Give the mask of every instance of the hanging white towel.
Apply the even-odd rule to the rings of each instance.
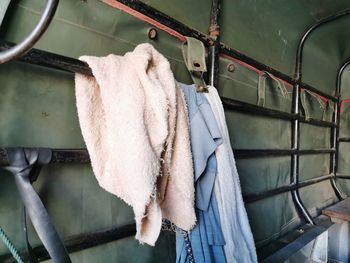
[[[256,250],[242,196],[239,178],[230,141],[223,108],[218,92],[215,87],[209,87],[209,91],[206,95],[211,106],[223,138],[223,143],[216,149],[217,166],[217,174],[214,189],[218,204],[220,215],[221,226],[226,243],[224,248],[227,262],[242,263],[248,263],[257,262]]]
[[[170,68],[169,62],[149,44],[142,44],[123,56],[110,55],[106,57],[96,57],[84,56],[79,59],[88,63],[92,70],[93,77],[76,74],[76,96],[79,119],[82,132],[91,159],[91,163],[96,177],[101,187],[123,199],[126,203],[133,207],[137,230],[136,238],[153,246],[161,230],[162,218],[166,218],[182,229],[189,230],[194,226],[196,218],[194,208],[194,178],[190,146],[187,109],[182,91],[178,88]]]

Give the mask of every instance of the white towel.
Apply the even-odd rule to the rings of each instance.
[[[216,152],[217,164],[218,164],[217,173],[214,189],[218,204],[220,216],[221,225],[226,244],[224,247],[227,262],[242,263],[248,263],[257,262],[256,250],[242,196],[239,178],[230,141],[223,108],[218,92],[214,87],[209,87],[209,92],[206,96],[211,106],[223,138],[223,143],[217,148]]]
[[[96,177],[101,187],[123,199],[126,203],[133,207],[137,229],[136,238],[153,246],[160,233],[162,218],[166,218],[184,230],[189,230],[195,225],[194,196],[194,179],[190,146],[187,110],[182,92],[178,87],[171,71],[169,62],[149,44],[142,44],[123,56],[110,55],[106,57],[96,57],[84,56],[79,59],[88,63],[93,73],[94,77],[76,74],[76,96],[79,119],[82,132],[91,159],[91,163]]]

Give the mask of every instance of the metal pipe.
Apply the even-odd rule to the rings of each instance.
[[[297,50],[296,64],[295,73],[295,78],[297,82],[301,82],[302,75],[302,71],[303,53],[305,43],[311,34],[313,32],[321,26],[325,24],[333,21],[343,17],[350,14],[350,9],[346,9],[337,13],[320,20],[309,28],[303,35],[299,42]]]
[[[296,55],[295,76],[296,83],[293,86],[293,109],[292,113],[299,115],[300,107],[300,100],[299,96],[301,88],[302,78],[302,66],[303,52],[306,40],[310,37],[311,33],[323,25],[350,14],[350,9],[342,11],[321,20],[310,27],[303,35],[299,42]],[[298,188],[297,189],[292,191],[293,199],[296,205],[299,209],[305,218],[309,223],[314,224],[312,218],[303,204],[300,198]],[[299,183],[299,153],[295,153],[292,158],[292,170],[291,183],[298,185]],[[299,149],[299,132],[300,124],[298,119],[292,121],[292,149]],[[332,185],[335,186],[334,189],[337,196],[341,194],[336,186],[335,181],[331,180]],[[334,101],[337,102],[339,101],[338,97],[337,93]]]
[[[318,154],[325,154],[334,153],[336,149],[307,149],[303,150],[285,149],[234,149],[233,151],[236,159],[249,158],[263,157],[278,156],[286,156],[293,155],[299,153],[299,155]]]
[[[86,63],[77,59],[72,58],[56,54],[49,52],[36,49],[32,49],[27,53],[19,58],[18,59],[19,61],[35,65],[61,70],[67,72],[74,73],[78,73],[92,76],[92,71]],[[15,45],[9,42],[0,42],[0,51],[9,49]]]
[[[122,4],[134,10],[179,33],[184,36],[188,36],[196,38],[200,40],[209,47],[212,40],[210,37],[185,25],[182,23],[138,0],[115,0],[116,3]],[[285,81],[290,84],[294,85],[296,83],[295,79],[252,58],[247,56],[240,52],[229,47],[222,43],[220,43],[220,53],[224,54],[241,61],[259,70],[268,72],[280,79]],[[57,61],[51,61],[47,63],[41,59],[38,62],[33,64],[39,64],[43,66],[48,66],[68,71],[91,75],[91,70],[82,68],[82,62],[75,66],[70,68],[65,68],[65,65]],[[331,100],[336,100],[335,97],[318,90],[305,83],[299,83],[303,88],[311,91]]]
[[[350,138],[340,138],[339,137],[338,142],[350,142]]]
[[[325,175],[311,179],[301,182],[300,181],[298,185],[292,183],[288,185],[265,191],[248,194],[243,196],[244,200],[246,203],[250,203],[267,198],[273,196],[291,191],[295,191],[295,190],[321,182],[335,177],[334,176],[333,174],[328,174],[330,175]]]
[[[56,11],[59,0],[46,0],[47,4],[39,21],[33,31],[23,40],[19,43],[9,49],[0,52],[0,64],[4,63],[17,58],[28,52],[42,36],[48,27]]]
[[[337,124],[332,130],[331,146],[337,149],[337,151],[331,155],[331,172],[335,174],[335,176],[331,181],[333,187],[336,193],[338,198],[341,200],[345,199],[346,197],[342,191],[341,191],[336,182],[337,177],[337,173],[339,153],[339,145],[341,141],[339,137],[340,131],[340,116],[341,96],[341,92],[342,76],[344,71],[350,64],[350,59],[346,60],[348,61],[345,61],[338,71],[336,81],[336,95],[338,98],[337,102],[335,104],[335,108],[333,116],[333,121]]]
[[[350,174],[343,174],[337,173],[336,176],[336,178],[343,179],[350,179]]]
[[[331,122],[320,120],[315,119],[311,118],[307,119],[305,117],[301,116],[299,116],[299,119],[300,123],[304,123],[316,126],[325,127],[334,127],[337,125],[333,122]]]
[[[220,42],[220,32],[219,21],[220,13],[221,9],[220,0],[212,0],[211,14],[210,18],[210,22],[209,35],[212,41],[212,42],[209,48],[210,65],[209,76],[209,83],[211,86],[218,87],[219,62]]]
[[[229,98],[223,97],[221,97],[222,102],[225,109],[235,110],[238,111],[251,114],[258,115],[268,116],[268,117],[286,120],[292,120],[296,118],[297,118],[297,116],[290,113],[271,109],[266,108],[256,105],[244,102]]]
[[[107,229],[99,231],[81,234],[73,236],[69,238],[64,241],[65,246],[70,254],[71,253],[83,250],[101,245],[135,235],[136,231],[136,227],[134,223],[126,225]],[[33,248],[33,252],[39,261],[44,261],[50,259],[49,255],[43,245],[38,246]],[[0,256],[0,262],[14,263],[15,261],[11,254],[8,254]],[[21,253],[25,257],[29,257],[25,253]]]
[[[301,213],[308,223],[314,225],[313,219],[303,204],[299,194],[299,156],[300,140],[299,135],[300,135],[299,131],[300,127],[299,118],[292,120],[292,125],[291,148],[296,151],[292,156],[291,161],[291,173],[290,184],[297,187],[291,191],[292,197],[297,210]],[[298,115],[299,117],[300,103],[299,99],[300,93],[300,87],[299,83],[296,83],[293,88],[292,114]]]
[[[80,149],[52,149],[52,157],[50,163],[67,163],[65,164],[72,163],[90,163],[90,160],[89,155],[87,149],[82,148]],[[8,159],[5,148],[0,148],[0,166],[8,166],[9,164]]]
[[[84,147],[79,149],[52,149],[52,158],[50,163],[63,163],[67,164],[72,163],[90,163],[89,153]],[[294,154],[298,151],[290,149],[235,149],[234,152],[236,158],[251,158],[269,156],[286,156]],[[310,154],[323,154],[332,153],[336,150],[332,149],[307,149],[305,150],[299,150],[299,154],[303,155]],[[0,166],[9,166],[7,154],[5,148],[0,148]]]
[[[210,36],[205,35],[200,32],[193,29],[174,19],[152,7],[144,3],[139,0],[114,0],[116,3],[121,4],[136,11],[177,32],[184,36],[188,36],[196,38],[200,40],[209,47],[212,40],[211,40]],[[222,43],[220,43],[220,52],[224,54],[239,60],[257,69],[262,71],[266,71],[272,74],[278,78],[287,82],[293,85],[296,83],[296,80],[289,76],[283,73],[264,64],[259,62],[252,58],[247,56],[240,52],[229,47]],[[304,83],[299,83],[303,88],[309,90],[327,98],[333,100],[337,99],[335,97],[318,90]],[[104,1],[108,4],[107,2],[113,2],[113,0],[109,1]]]

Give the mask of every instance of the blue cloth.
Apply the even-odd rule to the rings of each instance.
[[[197,226],[188,233],[191,245],[195,262],[205,263],[218,262],[226,262],[223,246],[226,244],[222,233],[218,208],[215,194],[213,190],[217,168],[217,163],[215,153],[216,148],[222,143],[221,134],[210,106],[204,94],[197,93],[194,85],[187,85],[179,83],[185,97],[188,109],[190,125],[190,135],[195,177],[196,201]],[[176,263],[190,262],[186,249],[184,237],[181,233],[176,233]]]

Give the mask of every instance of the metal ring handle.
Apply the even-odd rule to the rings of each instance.
[[[33,31],[23,40],[18,44],[11,48],[5,51],[0,52],[0,65],[6,62],[17,58],[23,55],[31,49],[40,38],[46,30],[50,23],[54,15],[58,5],[59,0],[47,0],[47,3],[43,13],[39,21]]]

